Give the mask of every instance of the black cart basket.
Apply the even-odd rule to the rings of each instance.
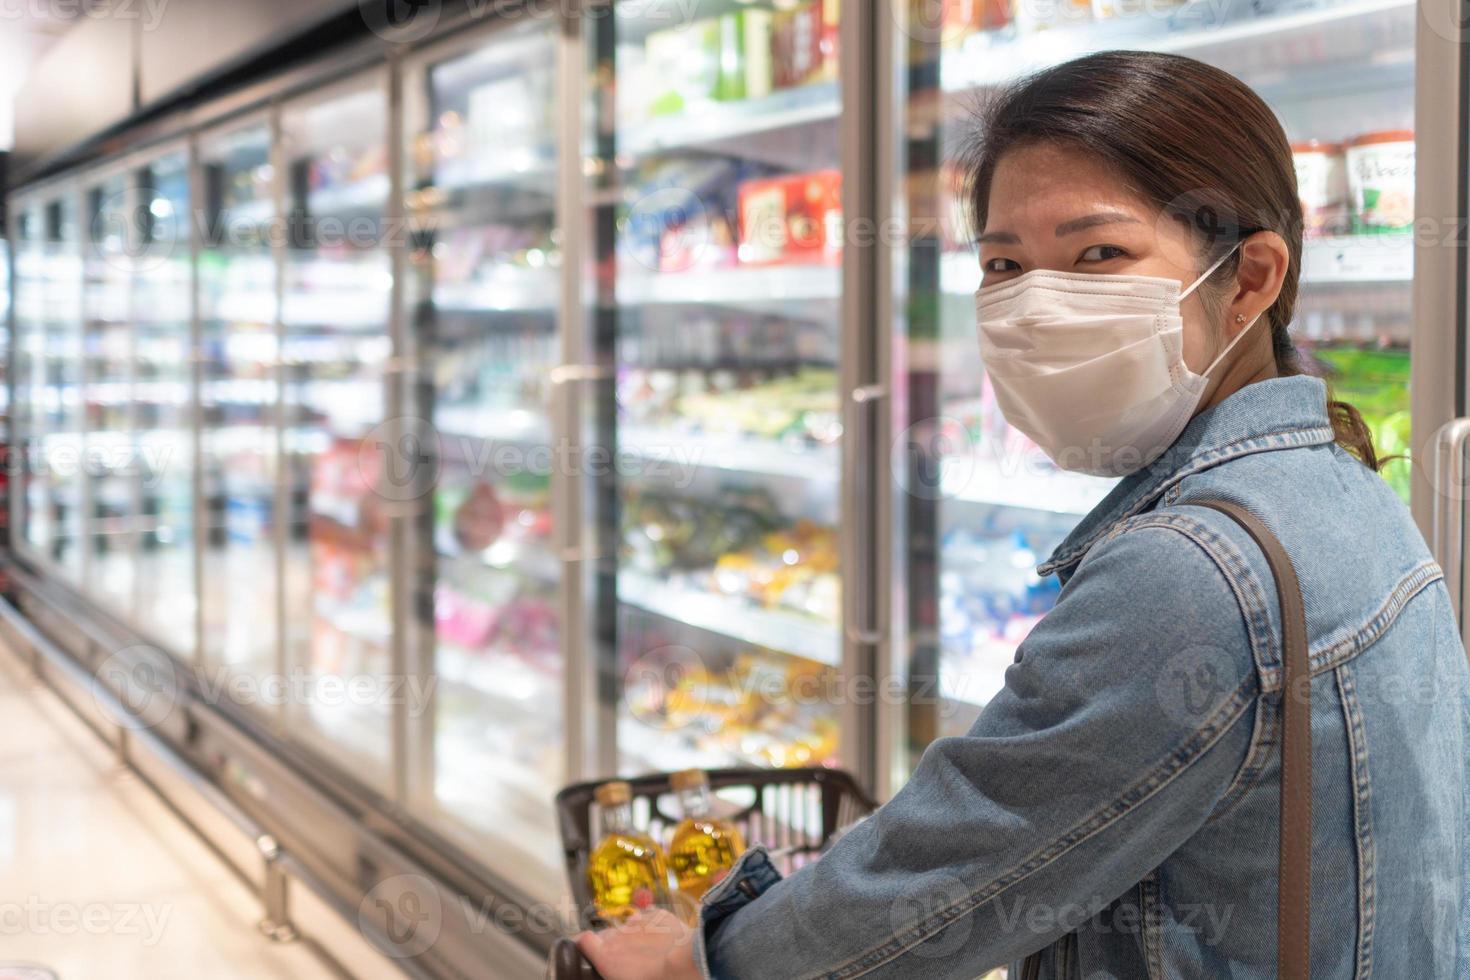
[[[876,809],[877,805],[843,770],[812,767],[789,769],[731,768],[708,771],[710,790],[722,804],[721,815],[737,824],[748,844],[765,844],[773,862],[785,875],[818,856],[841,831]],[[596,917],[587,880],[588,857],[601,836],[593,818],[597,809],[593,795],[605,780],[571,785],[556,794],[557,815],[571,889],[584,928],[604,926]],[[668,773],[629,778],[633,799],[633,817],[636,827],[663,842],[678,819],[671,807],[674,797]],[[598,977],[569,938],[557,942],[548,965],[548,977],[557,980]]]

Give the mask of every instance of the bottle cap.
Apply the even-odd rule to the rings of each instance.
[[[594,792],[594,797],[599,806],[606,808],[629,803],[632,795],[630,783],[623,781],[610,781],[597,787]]]
[[[669,778],[671,788],[677,792],[709,785],[706,773],[700,769],[688,769],[671,774]]]

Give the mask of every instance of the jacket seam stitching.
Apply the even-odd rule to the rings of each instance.
[[[1375,613],[1352,635],[1342,639],[1323,641],[1309,658],[1311,676],[1316,677],[1356,658],[1364,653],[1386,634],[1415,597],[1426,588],[1443,578],[1443,573],[1435,562],[1429,561],[1416,566],[1397,583]],[[1272,689],[1279,686],[1281,671],[1279,665],[1274,665],[1266,670]]]
[[[1435,561],[1425,561],[1414,567],[1399,580],[1376,612],[1352,635],[1339,640],[1327,639],[1321,649],[1309,656],[1313,675],[1332,669],[1361,655],[1389,629],[1414,597],[1426,587],[1443,578],[1443,573]]]
[[[1159,876],[1159,869],[1155,868],[1140,884],[1141,898],[1145,908],[1144,915],[1144,936],[1145,964],[1149,980],[1165,980],[1166,974],[1163,961],[1162,944],[1162,915]]]
[[[1273,633],[1266,603],[1266,595],[1258,578],[1239,549],[1230,541],[1199,520],[1180,514],[1149,514],[1131,522],[1128,530],[1153,527],[1175,531],[1191,541],[1212,560],[1235,596],[1238,611],[1244,619],[1251,645],[1254,665],[1264,694],[1279,686],[1279,678],[1274,685],[1265,683],[1269,674],[1268,661],[1274,654]]]
[[[1048,574],[1073,563],[1097,542],[1113,523],[1129,519],[1139,513],[1161,494],[1188,476],[1234,458],[1259,452],[1299,448],[1323,444],[1322,436],[1327,436],[1329,442],[1334,434],[1330,426],[1307,426],[1268,434],[1251,436],[1218,446],[1192,457],[1178,470],[1163,479],[1140,497],[1106,527],[1099,528],[1065,552],[1049,559],[1038,568],[1038,574]]]
[[[1368,980],[1372,975],[1372,949],[1376,914],[1375,895],[1376,851],[1371,830],[1371,779],[1368,764],[1364,718],[1357,698],[1355,678],[1348,663],[1343,663],[1335,672],[1347,735],[1353,783],[1353,811],[1358,879],[1358,926],[1355,980]]]
[[[1279,736],[1279,708],[1271,711],[1263,698],[1257,705],[1256,730],[1253,735],[1252,750],[1236,779],[1227,790],[1205,824],[1214,824],[1236,810],[1250,795],[1251,791],[1260,785],[1276,753]]]
[[[956,902],[881,946],[866,951],[829,970],[809,975],[816,980],[850,980],[870,972],[939,934],[957,919],[983,906],[1033,874],[1105,830],[1152,798],[1219,742],[1234,726],[1255,697],[1249,690],[1254,684],[1254,678],[1248,678],[1219,706],[1210,718],[1145,777],[1123,792],[1119,797],[1078,824],[1062,837],[962,900]]]

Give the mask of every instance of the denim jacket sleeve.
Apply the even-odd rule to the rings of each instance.
[[[1172,527],[1142,526],[1095,544],[1066,586],[1059,602],[1022,644],[1004,686],[965,736],[937,739],[925,752],[908,782],[888,803],[845,835],[821,859],[782,879],[761,849],[754,849],[704,898],[695,959],[709,978],[969,978],[1033,952],[1074,930],[1148,874],[1202,826],[1237,781],[1250,749],[1259,685],[1246,624],[1227,569],[1191,537]]]

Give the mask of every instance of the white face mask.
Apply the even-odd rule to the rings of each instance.
[[[975,293],[981,355],[1005,419],[1035,442],[1063,469],[1103,476],[1124,476],[1153,462],[1173,443],[1194,413],[1207,385],[1207,376],[1257,320],[1248,323],[1200,375],[1184,364],[1181,302],[1234,251],[1233,247],[1181,293],[1179,281],[1165,277],[1069,273],[1037,269],[1002,283],[982,287]]]

